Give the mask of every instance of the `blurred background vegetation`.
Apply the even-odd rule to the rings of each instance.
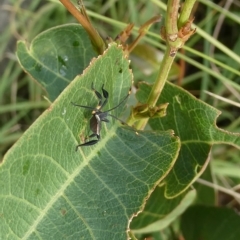
[[[217,125],[226,130],[240,133],[240,30],[240,1],[216,1],[200,0],[196,4],[192,14],[195,18],[197,32],[180,51],[168,79],[188,90],[198,98],[218,109],[222,112],[217,121]],[[6,152],[49,105],[43,97],[47,94],[35,81],[22,70],[15,55],[16,47],[16,41],[23,39],[30,43],[34,37],[43,31],[58,25],[77,22],[58,1],[26,0],[2,0],[0,7],[0,118],[0,162]],[[153,25],[148,34],[141,42],[130,57],[134,76],[135,85],[137,88],[137,82],[142,81],[153,82],[165,47],[164,41],[160,40],[160,28],[164,23],[164,15],[167,1],[149,0],[151,1],[139,0],[122,1],[116,0],[91,0],[84,3],[92,22],[103,38],[115,38],[128,23],[134,23],[138,28],[151,17],[161,14],[163,18],[161,22]],[[224,187],[236,192],[240,192],[240,176],[239,172],[240,162],[240,151],[229,146],[218,145],[214,146],[211,156],[211,168],[216,182]],[[236,206],[236,201],[223,195],[220,204]],[[132,36],[137,35],[136,28]]]

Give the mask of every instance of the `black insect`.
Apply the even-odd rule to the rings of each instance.
[[[116,106],[106,111],[102,111],[102,109],[106,104],[108,102],[108,98],[109,94],[108,93],[104,88],[104,83],[102,86],[102,95],[97,91],[94,88],[92,82],[92,89],[95,93],[97,97],[99,100],[98,106],[96,108],[88,106],[79,105],[72,102],[71,103],[75,106],[93,110],[92,111],[92,116],[90,120],[90,128],[93,133],[87,138],[97,137],[97,139],[96,140],[92,140],[76,146],[76,152],[78,148],[78,147],[87,146],[93,145],[97,143],[100,139],[101,122],[109,122],[108,118],[106,117],[110,116],[115,119],[116,119],[122,123],[127,125],[127,124],[115,116],[109,113],[111,111],[115,109],[121,105],[127,98],[129,96],[131,91],[129,91],[128,95],[124,97],[122,101]]]

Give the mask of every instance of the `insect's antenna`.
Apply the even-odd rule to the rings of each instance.
[[[83,108],[94,110],[95,108],[87,106],[85,106],[73,103],[72,101],[71,103],[72,105]]]
[[[115,109],[121,105],[129,96],[131,92],[131,87],[130,89],[127,96],[116,106],[106,111],[107,112],[109,112]],[[110,113],[109,115],[111,116]]]

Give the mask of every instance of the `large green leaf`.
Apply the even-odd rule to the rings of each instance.
[[[38,35],[32,42],[28,50],[26,42],[22,41],[18,41],[17,51],[17,55],[20,63],[24,70],[40,83],[46,90],[49,95],[49,99],[53,102],[56,98],[71,81],[87,67],[90,61],[96,54],[93,49],[91,42],[86,32],[80,24],[67,24],[53,28],[52,28]]]
[[[170,198],[178,195],[188,188],[194,181],[202,173],[205,168],[209,158],[208,156],[212,145],[215,144],[229,144],[240,149],[240,134],[230,133],[221,129],[216,126],[216,120],[220,113],[218,110],[197,99],[183,89],[167,82],[157,103],[158,104],[169,103],[167,110],[167,116],[160,118],[155,118],[148,121],[153,130],[165,130],[170,129],[174,130],[175,134],[181,138],[181,149],[176,163],[170,173],[165,180],[166,182],[166,196]],[[140,102],[145,103],[151,90],[151,86],[141,83],[137,96]]]
[[[225,208],[208,207],[199,205],[189,208],[183,215],[181,221],[181,229],[186,240],[195,240],[199,239],[210,240],[235,240],[240,239],[240,227],[239,229],[240,216],[234,210]]]
[[[109,101],[104,109],[109,109],[121,101],[127,94],[132,82],[132,77],[128,60],[124,57],[122,49],[113,44],[103,55],[92,61],[89,67],[68,86],[56,100],[26,132],[23,136],[6,155],[0,169],[0,239],[118,239],[127,239],[127,233],[131,219],[141,210],[153,189],[168,173],[176,160],[180,146],[179,139],[173,135],[172,131],[149,131],[136,133],[133,129],[126,127],[121,127],[119,123],[113,119],[107,124],[102,123],[101,140],[96,145],[89,147],[83,147],[75,151],[76,145],[82,141],[82,136],[88,135],[88,124],[91,114],[91,110],[74,107],[70,102],[74,102],[85,105],[96,107],[98,100],[91,88],[92,81],[97,90],[103,86],[109,93]],[[118,117],[122,109],[111,112]]]

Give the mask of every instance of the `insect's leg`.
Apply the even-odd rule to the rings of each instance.
[[[122,124],[127,126],[135,130],[135,132],[138,136],[138,134],[137,130],[133,127],[129,125],[125,122],[122,120],[111,114],[108,114],[108,116],[110,116],[115,119],[122,123]]]
[[[102,86],[102,91],[104,98],[108,99],[109,94],[108,93],[104,88],[104,83]]]
[[[95,137],[96,135],[97,139],[98,137],[99,139],[98,134],[94,133],[89,136],[87,137],[90,138]]]
[[[85,137],[85,142],[86,144],[86,140],[91,139],[89,138],[97,137],[98,139],[98,134],[94,133],[89,136]]]
[[[107,123],[110,121],[106,118],[104,118],[102,119],[100,120]]]
[[[108,114],[108,116],[110,116],[115,119],[122,123],[124,125],[128,125],[126,126],[132,127],[130,126],[125,122],[122,120],[111,114]]]
[[[90,146],[95,144],[100,140],[96,139],[98,140],[92,140],[88,142],[81,144],[77,145],[76,147],[76,151],[77,151],[79,147],[88,146]]]
[[[102,95],[97,91],[95,89],[93,85],[93,82],[91,87],[94,92],[98,98],[99,100],[99,104],[97,105],[102,106]]]
[[[104,83],[102,86],[102,92],[105,99],[104,101],[99,109],[100,110],[105,106],[108,100],[109,93],[104,89]]]
[[[79,147],[86,146],[90,146],[96,144],[100,139],[100,135],[94,133],[92,134],[87,138],[95,137],[96,135],[97,139],[98,140],[93,140],[86,142],[82,144],[77,145],[76,147],[76,151],[77,151]]]

